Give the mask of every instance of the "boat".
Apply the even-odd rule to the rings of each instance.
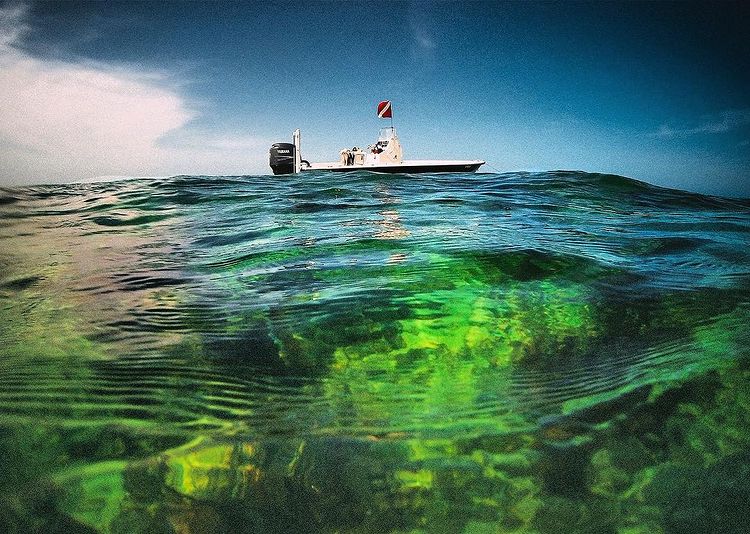
[[[339,160],[331,162],[311,163],[301,157],[301,134],[299,129],[294,130],[292,143],[275,143],[270,148],[270,165],[274,175],[294,174],[307,171],[326,171],[341,172],[364,171],[383,173],[436,173],[475,172],[486,162],[481,160],[404,160],[402,146],[392,122],[392,107],[390,101],[382,101],[378,106],[378,118],[391,118],[391,125],[380,129],[377,141],[363,149],[356,146],[350,149],[342,149],[339,154]]]

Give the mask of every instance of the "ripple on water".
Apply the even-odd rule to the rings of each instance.
[[[9,483],[0,482],[0,517],[5,517],[8,489],[39,487],[38,480],[57,484],[60,493],[40,496],[26,489],[12,513],[19,525],[67,521],[105,531],[134,524],[177,529],[175,521],[227,521],[235,526],[284,524],[294,531],[299,518],[314,518],[321,530],[412,530],[436,523],[459,532],[501,523],[509,530],[574,530],[606,508],[600,531],[622,530],[641,522],[657,530],[676,517],[665,504],[647,501],[668,473],[676,489],[685,483],[670,470],[690,458],[701,473],[730,461],[743,442],[741,404],[744,400],[750,294],[747,243],[750,203],[652,187],[623,177],[559,171],[548,173],[413,176],[315,173],[285,177],[183,177],[0,190],[0,455]],[[374,517],[397,517],[401,523],[368,523]],[[371,513],[341,509],[354,501]],[[616,447],[626,441],[630,457]]]

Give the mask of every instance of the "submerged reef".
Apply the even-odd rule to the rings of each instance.
[[[750,368],[730,365],[664,391],[652,386],[644,403],[613,413],[607,424],[561,419],[538,431],[448,438],[395,435],[354,439],[343,437],[271,438],[251,442],[239,437],[224,439],[199,439],[143,460],[128,462],[104,461],[94,467],[70,471],[57,477],[58,484],[38,491],[64,494],[58,513],[63,525],[113,532],[230,532],[240,530],[276,532],[386,531],[463,532],[693,532],[697,531],[744,532],[750,499],[750,471],[748,467],[749,411],[744,403],[750,399]],[[11,532],[18,523],[6,516],[3,523]],[[741,403],[725,403],[726,396],[745,398]],[[40,517],[38,525],[52,526]]]
[[[563,362],[566,347],[576,343],[575,356],[586,362],[585,346],[594,352],[611,333],[596,319],[607,307],[572,297],[565,289],[543,299],[527,288],[521,301],[508,298],[499,306],[486,287],[435,290],[399,312],[400,319],[384,330],[377,306],[350,309],[351,324],[306,323],[302,329],[271,316],[264,324],[280,367],[315,368],[299,360],[307,357],[328,368],[325,374],[276,385],[288,400],[284,411],[266,411],[266,432],[260,433],[238,421],[187,440],[184,431],[174,432],[172,448],[165,449],[166,436],[145,425],[141,430],[110,424],[65,429],[18,427],[4,432],[0,444],[10,477],[3,481],[3,530],[16,531],[28,526],[113,532],[353,531],[362,532],[686,532],[690,531],[743,532],[750,499],[750,371],[741,340],[730,332],[747,318],[743,307],[693,331],[690,338],[680,345],[680,362],[691,362],[692,370],[671,366],[672,379],[646,373],[599,395],[579,396]],[[689,296],[679,304],[673,299],[651,306],[639,322],[661,333],[662,314],[695,301]],[[559,381],[538,374],[540,358],[564,377],[574,395],[559,397]],[[57,469],[51,480],[11,499],[11,487],[31,488],[36,472]],[[198,359],[210,359],[216,343],[191,343]],[[662,361],[647,355],[624,368],[630,372]],[[531,318],[515,327],[495,327],[525,313]],[[29,451],[21,471],[10,452]],[[62,468],[78,458],[88,460],[84,466]],[[537,397],[531,399],[526,389],[533,378]],[[266,403],[276,395],[272,388],[261,395]],[[260,418],[262,405],[244,412]],[[93,410],[81,405],[78,418]],[[670,328],[689,331],[677,321]],[[542,349],[534,337],[545,338]],[[157,402],[170,403],[168,394]]]

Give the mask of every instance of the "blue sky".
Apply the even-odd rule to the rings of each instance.
[[[743,3],[484,3],[478,2],[328,3],[87,3],[71,2],[24,4],[0,3],[0,99],[9,104],[0,108],[0,183],[25,183],[78,180],[105,175],[233,174],[268,173],[267,150],[271,142],[288,140],[294,127],[302,128],[304,158],[315,161],[335,159],[341,147],[371,143],[381,123],[375,116],[375,105],[384,98],[393,101],[394,117],[408,159],[483,159],[499,171],[569,169],[620,174],[660,185],[716,194],[750,196],[750,45],[745,32],[750,9]]]

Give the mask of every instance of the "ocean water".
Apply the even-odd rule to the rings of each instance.
[[[0,189],[0,532],[619,532],[747,532],[750,499],[750,203],[653,187],[624,177],[573,172],[459,175],[306,174],[302,176],[194,177]]]

